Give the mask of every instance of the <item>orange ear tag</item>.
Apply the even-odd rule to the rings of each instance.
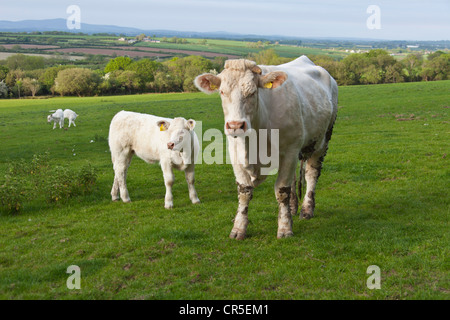
[[[264,87],[264,88],[271,89],[273,85],[273,83],[271,82],[269,82],[265,84]]]

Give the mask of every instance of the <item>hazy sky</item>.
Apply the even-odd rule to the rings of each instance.
[[[353,37],[400,40],[450,40],[450,0],[347,0],[337,1],[327,0],[207,0],[120,0],[97,1],[93,0],[60,0],[56,1],[42,0],[24,0],[18,1],[0,0],[0,20],[37,20],[53,18],[67,18],[66,8],[70,5],[79,5],[81,12],[81,23],[102,24],[133,27],[149,30],[154,29],[162,29],[186,31],[225,31],[243,34],[274,35],[281,35],[301,37]],[[367,9],[371,4],[380,7],[380,29],[368,29],[367,20],[374,13],[367,13]]]

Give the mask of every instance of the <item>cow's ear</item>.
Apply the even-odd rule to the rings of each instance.
[[[168,130],[168,129],[170,126],[170,122],[169,122],[165,120],[161,120],[157,121],[157,125],[160,129],[160,131],[164,131]]]
[[[217,92],[219,88],[221,83],[221,79],[217,76],[212,74],[207,73],[198,76],[195,78],[194,83],[199,90],[205,93],[210,94]]]
[[[259,87],[268,89],[272,89],[276,88],[280,86],[286,81],[288,77],[286,73],[281,71],[275,71],[267,74],[263,76],[260,76],[259,81]]]
[[[262,71],[260,67],[256,65],[257,66],[252,67],[251,70],[253,73],[260,75],[262,74]]]
[[[188,119],[190,120],[187,120],[186,126],[188,130],[193,130],[195,128],[196,122],[196,121],[192,119]]]

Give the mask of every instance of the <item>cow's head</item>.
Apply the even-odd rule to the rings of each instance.
[[[255,62],[243,59],[237,60],[227,60],[223,71],[218,76],[208,73],[197,76],[194,82],[198,89],[208,94],[215,92],[220,92],[225,119],[225,134],[233,136],[243,135],[248,130],[252,128],[252,121],[258,110],[258,90],[272,90],[282,85],[287,79],[287,74],[280,71],[271,72],[262,76],[262,69],[257,66]]]
[[[175,151],[191,150],[191,136],[190,132],[195,128],[196,121],[192,119],[187,120],[183,118],[176,118],[172,120],[160,120],[156,123],[160,130],[161,131],[166,131],[169,135],[169,139],[167,145],[168,149]]]

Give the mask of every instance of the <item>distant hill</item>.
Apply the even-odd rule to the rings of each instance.
[[[131,36],[135,36],[143,33],[149,36],[164,37],[193,38],[219,39],[251,41],[255,41],[259,40],[278,41],[282,44],[301,45],[316,45],[320,43],[330,45],[348,47],[359,44],[365,44],[379,48],[392,48],[403,47],[406,49],[408,45],[420,45],[421,49],[427,48],[433,50],[450,48],[450,40],[434,41],[411,41],[395,40],[367,39],[344,37],[310,37],[304,36],[294,37],[278,35],[266,35],[244,34],[231,33],[223,31],[215,32],[180,31],[170,30],[145,30],[137,28],[109,25],[101,25],[81,23],[81,29],[68,29],[66,19],[59,19],[11,21],[0,20],[0,32],[48,32],[53,31],[77,33],[90,34],[109,34]]]
[[[279,40],[293,40],[300,39],[300,37],[292,37],[277,35],[266,35],[244,34],[229,33],[224,31],[212,32],[179,31],[171,30],[145,30],[136,28],[111,25],[101,25],[81,23],[81,29],[68,29],[66,23],[66,19],[48,19],[44,20],[34,20],[12,21],[0,21],[0,32],[38,32],[59,31],[77,33],[81,32],[86,34],[107,33],[119,35],[123,34],[127,36],[133,36],[144,33],[143,34],[160,37],[172,37],[174,36],[184,38],[214,38],[238,40],[253,39],[260,39],[276,41]]]

